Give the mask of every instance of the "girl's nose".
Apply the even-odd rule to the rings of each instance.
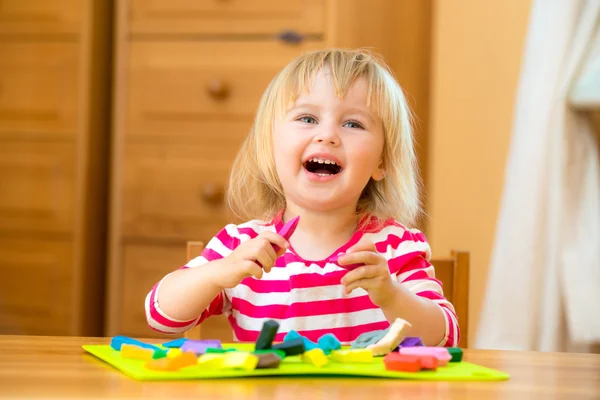
[[[335,126],[326,126],[325,124],[321,124],[319,131],[314,138],[315,143],[323,143],[336,146],[340,144],[340,140],[339,135]]]

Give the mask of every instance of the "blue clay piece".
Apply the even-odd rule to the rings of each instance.
[[[305,351],[308,351],[319,347],[317,343],[315,343],[309,339],[301,335],[296,331],[294,330],[289,331],[284,338],[284,342],[288,342],[297,339],[302,339],[302,340],[304,344]]]
[[[385,336],[389,330],[389,328],[383,330],[378,330],[365,333],[358,336],[356,340],[351,343],[351,349],[355,349],[366,348],[371,344],[375,344],[381,340]]]
[[[181,338],[166,342],[162,344],[162,345],[167,348],[179,348],[185,343],[187,339],[185,338]]]
[[[339,340],[333,334],[329,333],[324,335],[319,338],[318,343],[318,347],[322,349],[325,354],[328,355],[334,350],[338,350],[341,349],[341,344]]]
[[[111,346],[114,350],[119,351],[121,350],[121,345],[126,344],[135,345],[143,348],[155,350],[162,350],[157,346],[145,343],[129,337],[123,336],[114,336],[111,341]]]

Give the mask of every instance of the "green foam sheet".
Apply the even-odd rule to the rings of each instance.
[[[386,370],[383,361],[383,357],[375,357],[372,364],[346,364],[338,363],[332,360],[326,365],[320,368],[307,363],[303,362],[299,356],[286,357],[281,363],[279,368],[267,369],[258,369],[250,371],[234,369],[225,370],[211,369],[196,365],[183,368],[178,371],[157,371],[146,369],[144,361],[124,358],[119,353],[108,345],[83,345],[85,350],[121,371],[128,376],[137,380],[180,380],[226,378],[272,376],[352,376],[417,380],[438,381],[492,381],[505,380],[510,377],[502,372],[467,362],[451,363],[434,371],[430,370],[423,370],[419,372],[399,372]],[[250,352],[254,350],[254,343],[223,344],[223,348],[234,348],[238,350]]]

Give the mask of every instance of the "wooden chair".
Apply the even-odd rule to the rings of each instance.
[[[461,338],[459,346],[463,348],[468,347],[468,336],[469,322],[468,309],[470,258],[468,252],[464,252],[452,251],[450,257],[444,258],[436,258],[431,260],[436,272],[436,278],[442,282],[445,297],[454,305],[458,318],[461,329]],[[185,338],[196,339],[219,339],[223,341],[233,341],[231,328],[227,320],[224,316],[212,316],[200,325],[188,330],[185,334]],[[204,247],[204,242],[191,241],[187,243],[187,261],[200,255]]]

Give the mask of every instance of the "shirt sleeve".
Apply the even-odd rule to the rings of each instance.
[[[154,286],[147,295],[145,301],[145,311],[148,324],[152,329],[161,333],[171,334],[184,332],[202,322],[210,316],[222,314],[231,308],[231,304],[224,291],[220,292],[210,303],[202,313],[194,319],[184,321],[173,318],[166,314],[161,308],[158,302],[158,295],[162,282],[170,275],[168,274],[157,283]],[[226,257],[239,245],[240,241],[237,234],[235,225],[228,225],[209,241],[199,257],[193,259],[178,269],[199,268],[210,262]]]
[[[424,235],[417,230],[397,228],[396,234],[388,233],[385,245],[390,272],[397,281],[412,292],[417,295],[431,300],[439,306],[443,312],[445,318],[446,328],[444,338],[437,346],[457,347],[460,337],[460,331],[454,307],[444,296],[441,282],[435,278],[434,266],[430,263],[431,249]]]

